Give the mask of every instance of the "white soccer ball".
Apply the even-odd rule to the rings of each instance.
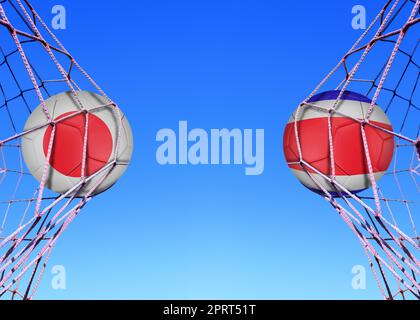
[[[72,195],[77,192],[77,196],[96,195],[106,190],[116,183],[126,170],[131,159],[133,148],[133,138],[131,128],[126,118],[120,110],[106,98],[95,93],[84,91],[78,91],[77,98],[70,92],[61,93],[51,97],[44,102],[53,122],[50,124],[41,104],[36,108],[27,120],[24,130],[26,134],[22,137],[22,149],[25,162],[30,172],[38,181],[42,180],[45,164],[47,165],[46,178],[46,187],[58,193]],[[81,185],[82,177],[82,169],[85,140],[86,139],[85,184]],[[45,162],[50,151],[50,157],[48,163]],[[86,126],[88,129],[86,138],[85,131]]]
[[[300,182],[308,188],[318,193],[323,193],[322,187],[333,196],[338,196],[344,191],[331,183],[332,171],[328,121],[329,113],[341,93],[340,89],[319,93],[307,101],[314,106],[301,108],[300,112],[295,111],[290,118],[286,126],[283,139],[284,154],[289,167]],[[357,120],[364,119],[370,108],[372,102],[368,97],[352,91],[344,91],[331,116],[331,125],[332,145],[334,152],[335,179],[338,184],[354,194],[367,189],[371,186],[370,176],[361,128],[362,124]],[[392,125],[384,111],[376,104],[369,118],[369,123],[376,126],[366,125],[364,129],[374,180],[378,181],[388,169],[393,158],[394,140]],[[296,136],[295,124],[299,141],[303,161],[309,165],[301,165]]]

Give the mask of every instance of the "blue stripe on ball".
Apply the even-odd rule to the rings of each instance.
[[[329,191],[329,193],[333,198],[337,198],[343,196],[347,198],[348,197],[350,197],[344,190],[342,191],[341,192],[341,196],[339,192],[335,191]],[[311,190],[311,191],[323,196],[325,195],[323,191],[318,189],[312,188],[305,186],[307,189]],[[351,194],[355,195],[359,193],[368,189],[369,188],[363,188],[365,189],[353,190],[349,190]]]
[[[340,94],[340,90],[330,90],[332,91],[328,91],[317,94],[311,98],[307,101],[308,103],[326,100],[336,100]],[[341,95],[341,100],[351,100],[369,103],[369,105],[372,101],[367,97],[358,93],[350,91],[344,91],[342,97]]]

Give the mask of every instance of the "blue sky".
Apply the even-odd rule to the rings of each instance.
[[[282,133],[288,118],[299,102],[305,98],[362,33],[351,28],[351,7],[356,4],[365,4],[369,21],[380,7],[368,1],[271,1],[263,0],[161,1],[93,1],[49,0],[34,4],[45,18],[51,17],[52,5],[61,4],[67,8],[67,29],[55,32],[68,49],[124,111],[131,123],[135,140],[135,148],[131,166],[115,187],[94,199],[60,239],[50,260],[50,266],[40,287],[37,298],[66,299],[322,299],[382,298],[368,270],[367,290],[355,291],[351,286],[353,265],[369,265],[356,238],[325,201],[301,186],[287,168],[282,153]],[[259,176],[245,176],[243,166],[161,166],[156,162],[155,153],[159,144],[154,138],[160,128],[177,128],[179,120],[187,120],[191,128],[249,128],[265,130],[265,172]],[[67,270],[67,290],[59,291],[51,289],[51,267],[62,264]]]

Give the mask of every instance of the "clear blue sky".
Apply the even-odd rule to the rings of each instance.
[[[366,5],[369,21],[380,7],[367,0],[354,1],[182,0],[98,1],[49,0],[35,3],[44,17],[49,17],[52,4],[63,4],[67,9],[67,30],[56,33],[69,50],[113,99],[119,103],[132,125],[135,141],[135,150],[130,168],[115,187],[92,201],[57,243],[37,298],[197,299],[323,299],[382,298],[368,269],[367,291],[354,291],[351,286],[353,265],[369,265],[357,239],[325,201],[302,187],[290,172],[284,161],[282,149],[282,132],[288,118],[299,102],[304,99],[360,35],[351,25],[351,7],[356,4]],[[262,176],[245,176],[243,167],[227,166],[159,166],[155,160],[156,132],[162,128],[177,128],[178,120],[187,120],[192,128],[265,128],[265,170]],[[64,265],[67,271],[67,291],[51,290],[51,268],[55,265]]]

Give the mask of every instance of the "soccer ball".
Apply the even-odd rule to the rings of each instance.
[[[70,91],[52,96],[44,102],[53,123],[49,123],[42,104],[35,109],[27,120],[24,130],[25,134],[22,138],[22,151],[25,162],[30,172],[38,181],[42,180],[45,164],[46,166],[46,187],[58,193],[71,195],[75,193],[79,196],[99,194],[114,185],[125,171],[130,161],[133,149],[133,138],[131,128],[126,118],[118,107],[113,104],[106,98],[91,92],[79,91],[75,97]],[[80,188],[76,187],[80,182],[84,175],[86,183]],[[86,154],[84,173],[82,175],[83,160]],[[50,152],[48,164],[46,160]]]
[[[321,93],[306,101],[319,107],[302,106],[296,119],[297,109],[291,116],[286,126],[283,139],[284,154],[289,167],[300,182],[308,188],[321,194],[322,190],[318,184],[322,185],[326,190],[334,195],[338,194],[336,187],[320,174],[316,170],[330,178],[332,173],[330,154],[328,123],[329,110],[334,104],[340,92],[336,90]],[[354,194],[370,187],[369,173],[361,131],[361,123],[355,120],[365,118],[371,103],[370,99],[360,94],[346,90],[337,105],[336,112],[332,112],[332,135],[336,181]],[[376,181],[382,177],[388,168],[393,158],[394,142],[393,135],[382,130],[365,124],[365,131],[374,177]],[[382,128],[392,131],[392,126],[386,114],[376,104],[369,119],[370,123]],[[297,120],[297,131],[300,142],[303,160],[313,166],[315,170],[300,162],[296,139],[295,122]]]

